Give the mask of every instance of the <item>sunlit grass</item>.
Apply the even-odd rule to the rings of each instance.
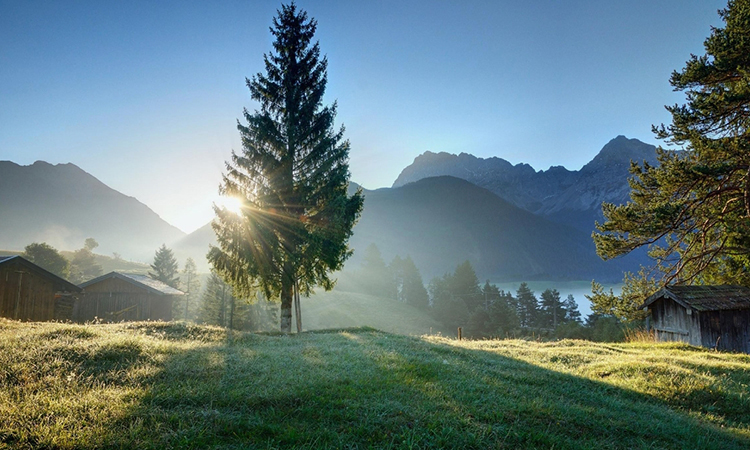
[[[219,328],[156,323],[101,325],[29,324],[0,320],[0,448],[553,448],[747,448],[750,444],[748,385],[750,381],[750,356],[705,351],[680,344],[597,344],[580,341],[544,343],[521,341],[459,341],[431,336],[420,338],[395,335],[364,328],[292,335],[231,334]]]

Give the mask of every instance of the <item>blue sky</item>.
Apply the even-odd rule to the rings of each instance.
[[[650,125],[670,121],[663,105],[682,102],[683,96],[672,92],[668,82],[671,71],[681,68],[691,53],[701,54],[711,26],[722,25],[716,11],[727,3],[713,0],[589,1],[385,1],[297,1],[318,23],[317,39],[329,60],[328,102],[339,101],[338,124],[345,124],[352,149],[349,160],[353,180],[371,189],[391,185],[401,170],[423,151],[468,152],[482,157],[499,156],[513,163],[525,162],[540,170],[556,164],[577,170],[619,133],[655,144]],[[262,56],[271,50],[270,25],[279,1],[150,2],[0,0],[0,159],[27,165],[37,160],[76,164],[113,188],[141,200],[174,225],[188,232],[210,221],[223,165],[232,149],[240,150],[236,124],[243,108],[255,109],[243,80],[262,70]]]

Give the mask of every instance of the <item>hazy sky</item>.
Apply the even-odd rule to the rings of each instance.
[[[338,124],[345,124],[352,147],[350,164],[353,180],[371,189],[391,185],[401,170],[423,151],[468,152],[482,157],[499,156],[513,163],[527,162],[539,170],[557,164],[576,170],[591,159],[606,142],[620,134],[656,144],[650,131],[651,124],[670,121],[663,107],[683,100],[667,83],[672,70],[680,69],[691,53],[703,54],[702,44],[713,26],[722,25],[716,11],[726,5],[724,0],[570,1],[297,1],[319,23],[317,37],[330,62],[327,101],[339,100]],[[53,163],[74,163],[112,187],[143,202],[186,233],[210,221],[224,160],[240,147],[236,124],[243,108],[256,109],[243,80],[262,70],[262,55],[270,51],[272,39],[268,30],[279,1],[68,1],[0,0],[0,159],[26,165],[40,159]]]

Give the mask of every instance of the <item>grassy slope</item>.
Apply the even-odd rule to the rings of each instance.
[[[618,344],[608,345],[571,341],[548,344],[518,341],[459,342],[438,337],[410,338],[366,329],[284,336],[241,334],[228,335],[218,328],[152,323],[105,325],[24,324],[0,319],[0,448],[586,448],[693,448],[736,449],[750,447],[750,356],[714,353],[679,345]]]
[[[99,264],[102,268],[102,274],[105,274],[114,271],[125,273],[146,274],[151,270],[150,265],[143,263],[121,259],[117,259],[104,255],[94,253],[96,264]],[[74,252],[70,251],[61,251],[60,253],[69,260],[73,260]]]
[[[391,299],[364,294],[337,290],[329,292],[319,292],[309,298],[301,297],[304,330],[311,330],[367,326],[392,333],[420,335],[432,332],[436,333],[443,327],[428,314],[402,302]]]

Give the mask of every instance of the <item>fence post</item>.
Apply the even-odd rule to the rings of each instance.
[[[462,340],[462,327],[458,327],[458,340]]]

